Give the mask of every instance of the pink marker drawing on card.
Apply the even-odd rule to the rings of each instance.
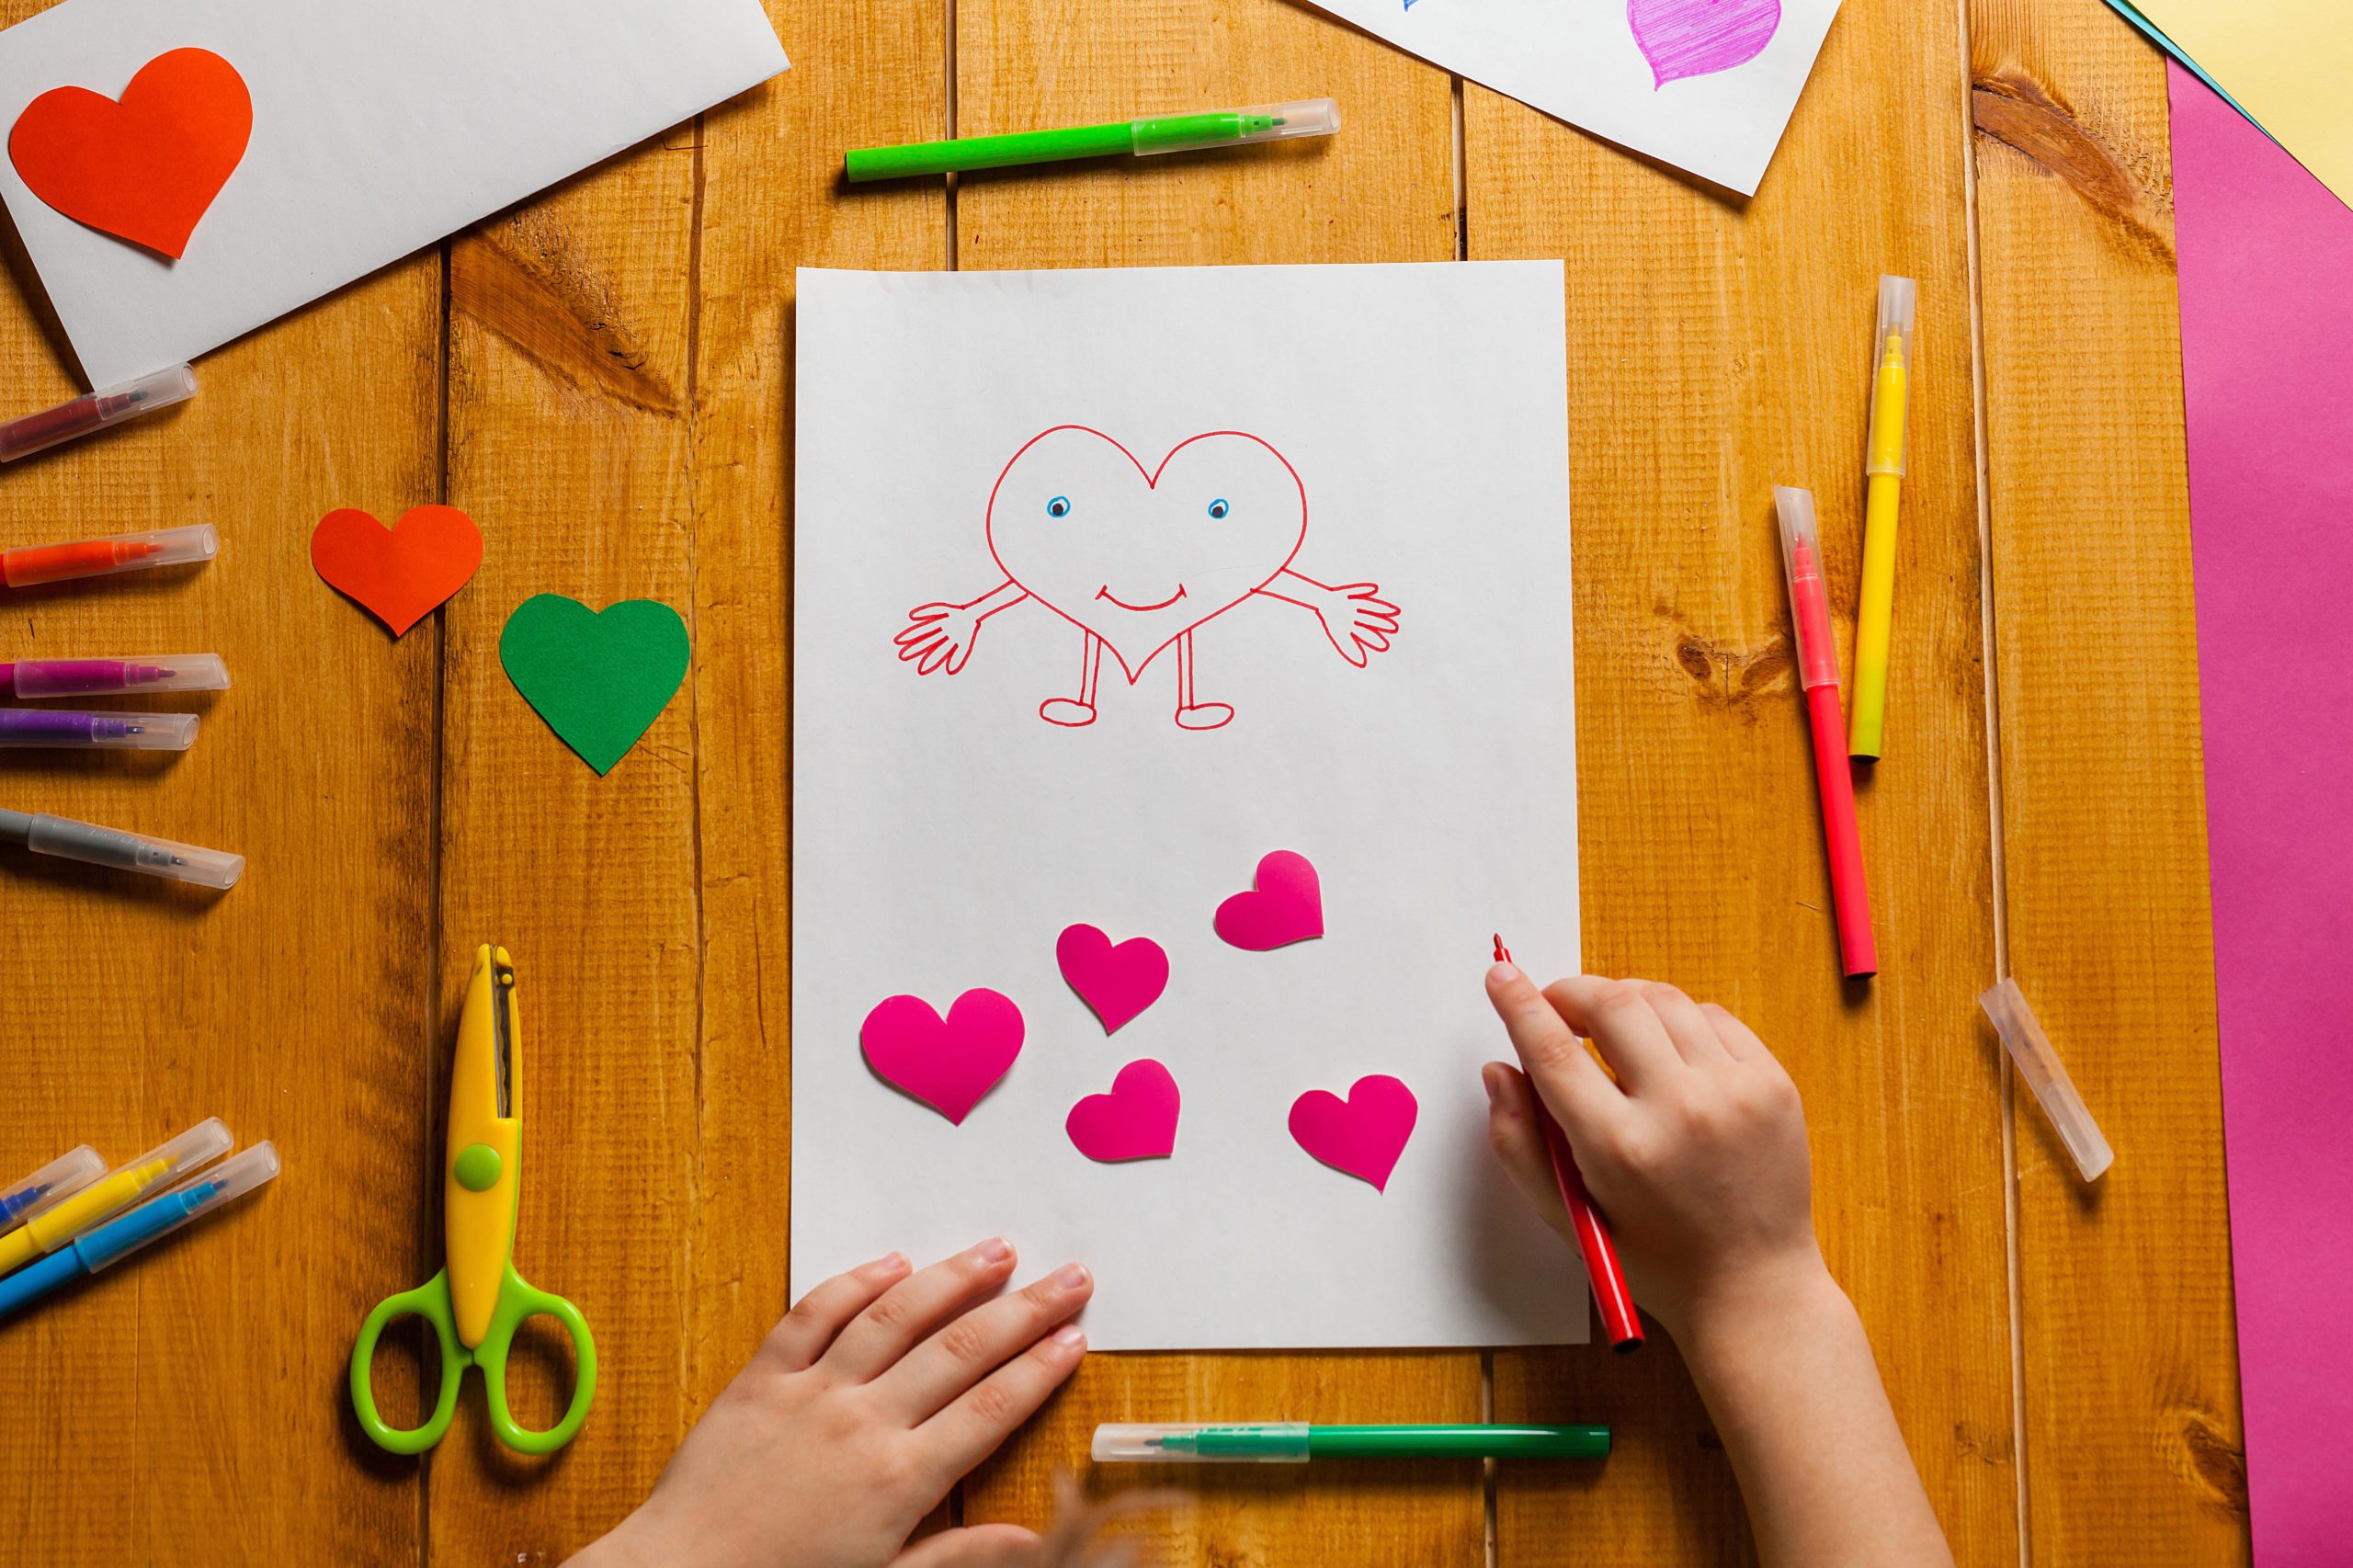
[[[1358,1078],[1345,1100],[1324,1090],[1311,1090],[1300,1096],[1290,1108],[1289,1130],[1301,1147],[1321,1163],[1362,1179],[1382,1192],[1410,1138],[1417,1117],[1417,1101],[1408,1087],[1394,1076],[1376,1074]]]
[[[975,987],[958,995],[944,1020],[924,998],[904,994],[889,997],[870,1010],[861,1028],[861,1046],[870,1067],[880,1078],[959,1125],[1010,1069],[1022,1046],[1025,1027],[1019,1009],[1010,999],[992,990]]]
[[[1318,873],[1305,856],[1279,849],[1262,857],[1256,869],[1253,890],[1232,895],[1221,903],[1212,920],[1217,935],[1230,945],[1251,951],[1264,951],[1324,936],[1324,929]]]
[[[1180,1106],[1178,1087],[1166,1067],[1156,1060],[1143,1059],[1128,1063],[1116,1076],[1109,1093],[1084,1097],[1070,1110],[1064,1130],[1075,1148],[1090,1159],[1106,1164],[1173,1155]]]
[[[1673,81],[1717,74],[1746,63],[1760,54],[1777,33],[1781,17],[1780,0],[1628,0],[1627,17],[1633,38],[1654,74],[1654,91]]]
[[[1114,1033],[1156,1002],[1168,984],[1169,962],[1165,949],[1149,937],[1134,937],[1115,946],[1100,928],[1084,923],[1066,926],[1058,938],[1056,951],[1059,970],[1074,993],[1097,1015],[1107,1035]]]
[[[1072,729],[1092,724],[1097,716],[1101,662],[1107,649],[1131,687],[1163,652],[1176,650],[1176,724],[1187,731],[1218,730],[1235,717],[1232,705],[1198,698],[1194,640],[1203,626],[1257,595],[1310,610],[1336,653],[1359,669],[1398,632],[1400,610],[1371,582],[1331,585],[1295,570],[1308,527],[1304,483],[1288,460],[1267,440],[1243,432],[1217,431],[1188,437],[1148,471],[1121,443],[1091,427],[1064,424],[1041,432],[1017,449],[991,489],[984,524],[986,542],[1003,580],[973,600],[919,604],[894,638],[899,658],[925,675],[962,671],[984,621],[1027,600],[1035,600],[1082,634],[1077,694],[1047,698],[1037,711],[1046,722]]]

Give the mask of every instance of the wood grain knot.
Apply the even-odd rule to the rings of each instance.
[[[2203,1411],[2191,1409],[2177,1411],[2180,1439],[2190,1476],[2209,1493],[2211,1502],[2236,1519],[2245,1519],[2248,1510],[2245,1457],[2242,1448],[2231,1440]]]
[[[1672,654],[1677,665],[1692,679],[1703,702],[1713,707],[1735,708],[1757,694],[1783,688],[1794,661],[1789,637],[1779,634],[1762,647],[1750,652],[1730,647],[1686,630],[1677,637]]]
[[[2000,72],[1972,82],[1972,119],[1978,132],[2017,152],[2071,187],[2087,204],[2119,226],[2133,244],[2172,264],[2173,253],[2162,196],[2153,194],[2145,183],[2032,78],[2015,72]]]
[[[680,412],[680,399],[653,367],[641,340],[620,318],[608,287],[555,245],[534,245],[526,255],[497,233],[483,231],[451,246],[450,305],[452,315],[472,321],[506,341],[544,374],[579,392],[638,411],[674,416]]]

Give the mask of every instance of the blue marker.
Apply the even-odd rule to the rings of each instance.
[[[273,1144],[266,1141],[226,1160],[205,1176],[163,1195],[97,1228],[28,1267],[0,1279],[0,1317],[5,1317],[77,1278],[94,1274],[195,1219],[219,1208],[276,1176],[280,1166]]]
[[[78,1147],[17,1183],[0,1190],[0,1231],[5,1231],[51,1208],[105,1176],[108,1166],[94,1148],[86,1144]]]

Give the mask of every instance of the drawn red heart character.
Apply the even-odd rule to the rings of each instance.
[[[1105,933],[1092,925],[1075,924],[1061,932],[1056,949],[1059,969],[1071,987],[1097,1016],[1108,1036],[1149,1008],[1165,991],[1170,974],[1166,952],[1150,937],[1135,937],[1114,946]]]
[[[923,998],[905,994],[891,996],[870,1011],[861,1028],[861,1046],[871,1069],[887,1083],[936,1109],[957,1126],[1005,1075],[1021,1051],[1025,1026],[1019,1009],[1010,999],[992,990],[975,987],[956,997],[945,1020]]]
[[[1165,1066],[1152,1058],[1128,1063],[1116,1076],[1110,1093],[1084,1097],[1072,1109],[1066,1120],[1066,1132],[1074,1145],[1088,1158],[1105,1164],[1172,1155],[1181,1104],[1176,1084]]]
[[[181,257],[193,231],[242,159],[252,131],[252,101],[244,81],[230,62],[208,50],[183,47],[153,58],[132,76],[119,101],[80,85],[61,86],[40,94],[17,117],[9,137],[9,153],[18,175],[40,200],[69,218],[175,259]]]
[[[1324,1090],[1312,1090],[1300,1096],[1290,1111],[1289,1129],[1300,1146],[1317,1160],[1383,1190],[1411,1136],[1417,1116],[1417,1102],[1407,1085],[1392,1076],[1375,1074],[1358,1078],[1345,1100]]]
[[[1318,873],[1307,858],[1286,849],[1266,854],[1257,863],[1253,890],[1230,896],[1219,905],[1212,921],[1218,936],[1229,944],[1250,951],[1265,951],[1324,935]]]
[[[463,511],[447,506],[426,505],[411,508],[389,529],[364,509],[342,508],[327,513],[314,530],[310,551],[315,572],[324,581],[375,615],[397,638],[470,582],[483,560],[483,543],[480,529]]]

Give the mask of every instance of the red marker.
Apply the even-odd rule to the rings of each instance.
[[[199,524],[140,533],[111,536],[62,544],[0,550],[0,582],[16,588],[146,568],[204,562],[213,558],[218,550],[218,534],[211,524]]]
[[[1614,1244],[1575,1165],[1566,1137],[1540,1096],[1538,1101],[1539,1116],[1562,1200],[1572,1222],[1606,1334],[1615,1350],[1623,1353],[1641,1348],[1644,1337]],[[1498,933],[1494,938],[1495,962],[1513,961]]]
[[[1876,973],[1876,954],[1837,682],[1837,667],[1812,494],[1806,490],[1778,486],[1775,491],[1795,631],[1797,663],[1811,723],[1836,919],[1845,975],[1853,979]]]

